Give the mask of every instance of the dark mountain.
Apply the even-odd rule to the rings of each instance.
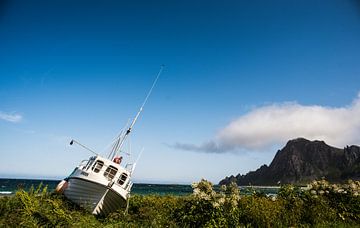
[[[332,147],[328,145],[323,141],[311,141],[301,138],[288,141],[285,147],[277,152],[270,166],[264,165],[255,171],[250,172],[244,175],[231,176],[221,180],[219,184],[227,184],[234,180],[239,185],[274,185],[281,183],[304,184],[316,179],[324,178],[332,182],[341,182],[349,179],[360,180],[360,146],[348,146],[343,149]]]

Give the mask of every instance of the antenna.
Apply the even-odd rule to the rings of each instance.
[[[126,138],[131,132],[133,127],[134,126],[146,103],[148,99],[152,92],[152,91],[156,84],[162,72],[165,65],[161,65],[160,69],[149,91],[146,96],[144,101],[140,108],[135,117],[131,123],[125,134],[124,134],[119,142],[118,146],[116,151],[112,151],[110,154],[109,158],[111,158],[111,161],[115,156],[117,151],[121,150],[121,149]]]
[[[96,152],[87,147],[73,139],[70,141],[70,145],[73,145],[75,143],[79,145],[85,149],[95,154],[96,155],[98,155]]]
[[[134,164],[133,165],[131,172],[131,176],[132,175],[136,167],[136,165],[138,162],[145,148],[143,147],[138,156]]]

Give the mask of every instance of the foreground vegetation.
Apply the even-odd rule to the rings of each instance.
[[[351,181],[343,185],[331,185],[325,181],[315,181],[308,186],[306,191],[290,185],[283,186],[276,197],[270,197],[255,192],[249,195],[241,195],[236,185],[223,186],[219,192],[215,192],[211,183],[203,179],[201,182],[193,184],[193,194],[186,196],[162,196],[150,195],[146,196],[136,195],[131,197],[128,212],[120,211],[111,214],[105,218],[96,217],[92,215],[63,198],[63,196],[48,192],[46,187],[40,186],[36,189],[32,188],[29,192],[20,190],[13,196],[0,198],[0,227],[36,227],[40,226],[53,227],[282,227],[301,226],[306,227],[310,226],[325,227],[349,227],[360,226],[360,181]]]

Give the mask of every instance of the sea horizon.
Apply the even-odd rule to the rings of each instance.
[[[35,176],[17,175],[0,175],[0,179],[10,179],[29,180],[43,180],[56,181],[60,181],[67,177],[68,176]],[[171,185],[190,185],[195,182],[202,181],[200,180],[191,182],[185,181],[180,181],[160,180],[155,180],[137,179],[132,179],[133,183],[140,184],[157,184],[162,185],[160,184]],[[217,182],[212,184],[217,185]]]
[[[35,189],[41,185],[43,187],[47,186],[49,192],[53,192],[61,179],[44,179],[38,178],[34,179],[26,178],[8,178],[0,177],[0,196],[9,196],[15,194],[19,189],[23,189],[28,192],[33,186]],[[177,184],[155,183],[143,183],[135,182],[132,189],[132,194],[145,195],[176,195],[178,196],[189,195],[194,192],[191,184]],[[255,191],[264,193],[269,195],[273,195],[277,193],[279,186],[239,186],[240,189],[242,189],[244,194]],[[214,183],[214,190],[220,191],[220,185]]]
[[[23,189],[28,192],[33,186],[35,189],[40,186],[44,187],[47,186],[49,192],[53,192],[61,179],[44,179],[38,178],[34,179],[26,178],[8,178],[0,177],[0,196],[12,195],[16,193],[19,189]],[[187,195],[192,193],[192,188],[190,184],[183,185],[181,184],[170,184],[148,183],[134,183],[132,193],[136,194],[145,195],[153,194],[162,195]]]

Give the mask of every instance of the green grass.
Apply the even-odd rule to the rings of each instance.
[[[0,227],[360,227],[360,199],[359,194],[360,182],[350,182],[345,185],[331,185],[324,181],[313,182],[305,192],[290,185],[282,186],[277,198],[269,197],[261,194],[241,195],[236,185],[223,186],[220,191],[215,192],[211,183],[203,179],[202,181],[193,185],[194,193],[188,196],[182,196],[134,195],[130,198],[129,209],[127,214],[120,210],[111,214],[104,218],[94,216],[70,202],[61,195],[48,192],[46,187],[41,185],[28,191],[18,190],[14,196],[0,198]]]

